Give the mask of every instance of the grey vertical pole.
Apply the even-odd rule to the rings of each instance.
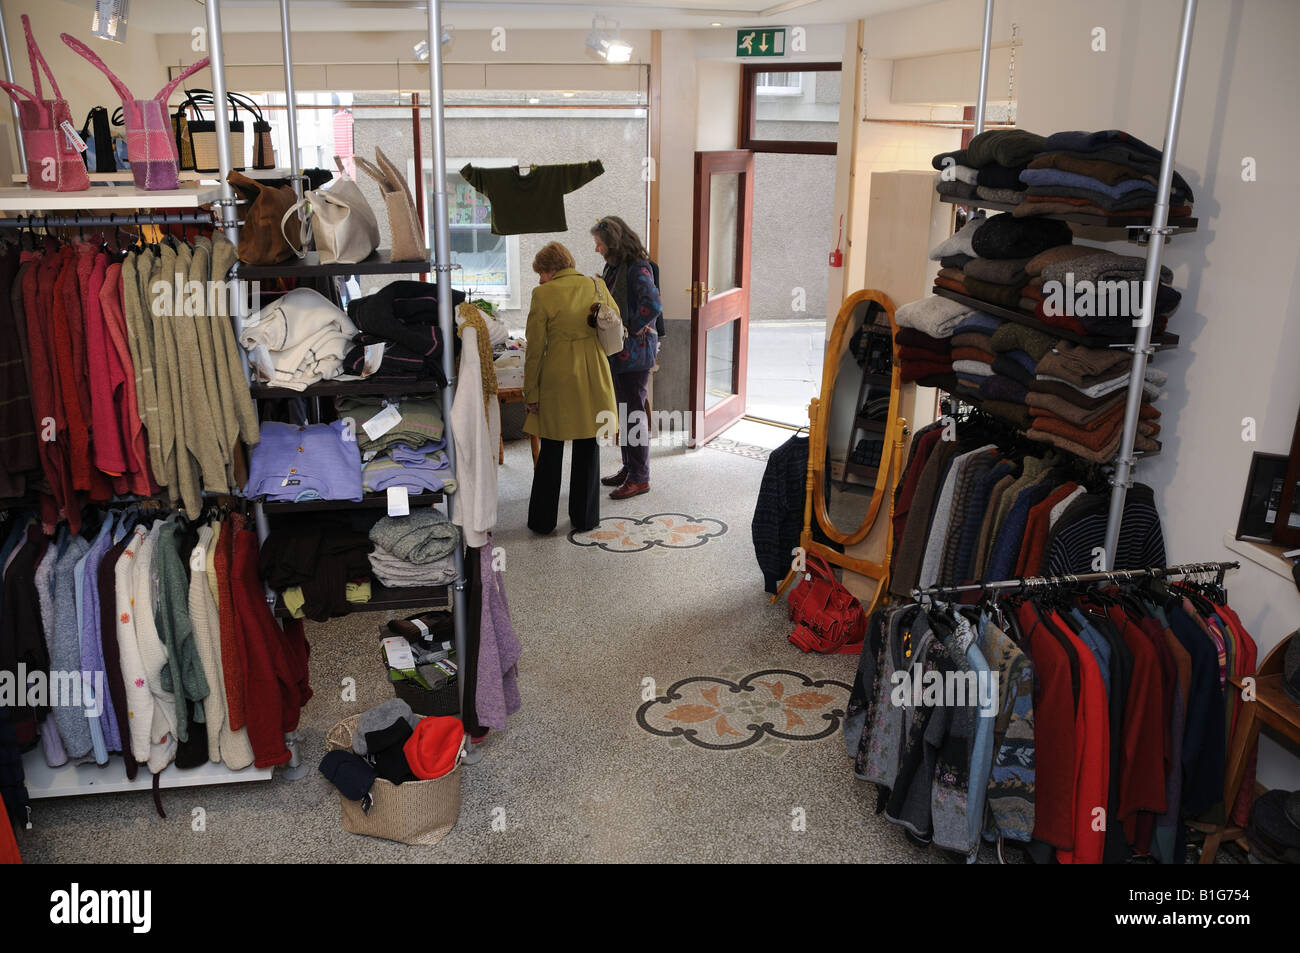
[[[13,117],[13,123],[19,167],[24,174],[28,172],[18,104],[10,96],[10,104]],[[3,49],[6,81],[13,84],[15,80],[12,65],[12,57],[4,17],[3,0],[0,0],[0,45]]]
[[[1158,287],[1164,241],[1168,232],[1169,198],[1190,50],[1197,0],[1185,0],[1178,53],[1163,148],[1161,168],[1148,238],[1147,258],[1143,286],[1141,317],[1136,336],[1119,453],[1116,462],[1104,545],[1107,570],[1114,566],[1127,489],[1132,484],[1132,471],[1135,461],[1133,450],[1143,395],[1145,373],[1150,353],[1155,314],[1155,291]]]
[[[295,88],[293,78],[293,62],[291,46],[291,30],[288,0],[279,0],[282,35],[285,78],[287,128],[289,142],[291,182],[297,196],[301,199],[303,191],[303,184],[300,178],[297,129]]]
[[[977,136],[984,131],[991,46],[994,0],[985,0],[985,7],[981,51],[980,75],[976,107],[974,132]]]
[[[221,223],[227,238],[234,244],[238,244],[238,230],[234,202],[234,192],[227,180],[232,168],[229,129],[229,120],[224,56],[221,27],[220,0],[208,0],[206,7],[210,68],[216,125],[220,184],[222,199],[220,206],[222,210]]]
[[[439,323],[443,344],[443,369],[448,382],[442,393],[443,416],[451,433],[451,409],[455,398],[456,370],[454,363],[455,324],[452,309],[451,271],[444,115],[441,6],[440,0],[427,0],[430,81],[431,159],[433,174],[432,208],[429,218],[437,286]],[[464,708],[467,615],[466,604],[468,596],[463,545],[455,551],[456,578],[453,601],[453,617],[457,658],[460,676],[457,681],[463,718]],[[454,439],[448,439],[446,448],[453,472],[457,471]],[[416,168],[416,188],[423,188],[423,169]],[[466,761],[472,763],[480,758],[470,745]],[[455,498],[447,496],[448,516],[454,512]]]

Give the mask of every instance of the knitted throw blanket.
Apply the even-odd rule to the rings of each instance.
[[[485,415],[487,415],[490,403],[498,394],[498,384],[496,376],[491,343],[486,323],[478,308],[468,302],[463,302],[458,308],[458,315],[463,320],[457,331],[458,335],[462,337],[466,328],[473,328],[477,331],[476,340],[479,356]]]

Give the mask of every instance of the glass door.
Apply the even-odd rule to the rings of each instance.
[[[696,445],[705,443],[744,415],[750,284],[750,242],[752,223],[754,158],[750,151],[697,152],[695,154],[693,277],[691,288],[692,318],[691,401]]]

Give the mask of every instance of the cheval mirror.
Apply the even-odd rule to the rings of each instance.
[[[807,553],[816,553],[845,571],[844,584],[861,599],[869,615],[886,595],[892,540],[891,523],[894,490],[902,470],[906,420],[899,416],[900,377],[893,350],[895,305],[881,290],[862,290],[848,297],[841,307],[827,343],[820,396],[809,403],[810,441],[801,548]],[[794,564],[771,601],[778,599],[803,568]],[[850,573],[864,578],[855,581]]]

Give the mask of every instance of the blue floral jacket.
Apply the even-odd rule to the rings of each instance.
[[[628,336],[623,351],[610,356],[611,370],[614,374],[653,370],[657,358],[658,338],[655,328],[662,309],[660,294],[654,282],[651,267],[645,260],[626,265],[630,303],[619,302]]]

